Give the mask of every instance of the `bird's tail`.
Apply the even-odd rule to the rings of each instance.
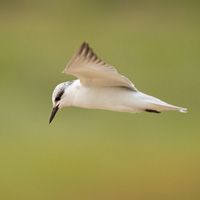
[[[148,107],[146,110],[148,112],[154,112],[154,111],[156,112],[164,110],[176,110],[183,113],[187,113],[187,109],[185,108],[175,106],[167,103],[155,98],[156,99],[150,100],[145,100],[147,101],[149,106]]]

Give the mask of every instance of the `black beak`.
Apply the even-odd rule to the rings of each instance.
[[[51,113],[51,114],[49,121],[49,125],[51,123],[54,118],[56,114],[59,109],[59,105],[56,105],[58,106],[54,107]]]

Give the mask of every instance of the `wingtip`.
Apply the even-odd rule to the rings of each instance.
[[[86,49],[86,46],[89,46],[86,41],[84,41],[79,48],[75,54],[69,62],[65,68],[62,72],[62,73],[66,73],[67,75],[67,70],[66,70],[70,64],[74,61],[75,57],[79,54],[81,54],[81,52],[82,52],[85,47]]]
[[[85,41],[84,41],[81,46],[81,47],[86,45],[90,45]]]

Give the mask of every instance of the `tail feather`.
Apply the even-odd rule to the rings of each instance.
[[[157,100],[159,101],[154,101],[156,102],[150,100],[146,100],[148,101],[149,104],[150,102],[149,108],[146,110],[154,110],[158,111],[165,110],[176,110],[183,113],[187,113],[187,109],[185,108],[175,106],[164,102],[160,100],[156,99]]]

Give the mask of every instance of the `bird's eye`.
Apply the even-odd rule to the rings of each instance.
[[[55,102],[61,101],[60,100],[64,92],[64,90],[61,90],[57,95],[55,99]]]
[[[55,100],[56,102],[60,100],[61,97],[59,96],[55,98]]]

